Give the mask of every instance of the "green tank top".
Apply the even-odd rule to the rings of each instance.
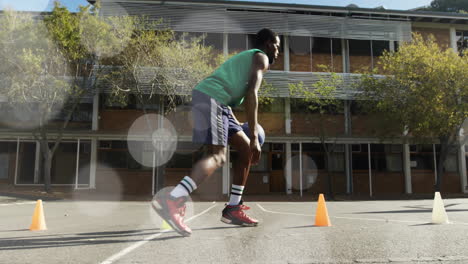
[[[243,101],[247,91],[248,82],[254,54],[258,52],[265,53],[261,50],[257,49],[250,49],[236,54],[225,62],[209,76],[200,82],[194,89],[204,93],[215,99],[222,104],[229,106],[239,106]]]

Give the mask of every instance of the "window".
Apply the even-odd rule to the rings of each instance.
[[[401,172],[403,169],[402,145],[393,145],[375,144],[371,144],[371,153],[372,169],[383,172]]]
[[[204,41],[204,45],[212,47],[213,58],[213,62],[215,62],[217,56],[223,54],[223,34],[219,33],[207,33],[205,36]]]
[[[89,168],[91,160],[91,141],[86,140],[84,141],[80,141],[80,146],[79,165],[78,184],[89,184],[90,182],[90,170]]]
[[[183,40],[189,42],[195,40],[195,39],[199,39],[203,37],[204,33],[198,32],[175,32],[175,39],[179,41]]]
[[[291,150],[294,151],[299,151],[299,143],[292,143],[291,146]]]
[[[403,161],[402,154],[388,154],[390,153],[386,154],[386,168],[388,171],[395,172],[401,172],[403,169]]]
[[[34,184],[34,179],[35,171],[34,173],[35,166],[36,142],[20,142],[19,152],[18,167],[18,174],[17,183],[22,184]]]
[[[272,153],[271,158],[271,170],[282,170],[284,169],[283,162],[284,162],[283,155],[282,153]]]
[[[191,153],[174,153],[174,154],[170,160],[166,165],[166,168],[192,168],[193,160],[193,154]]]
[[[433,146],[429,144],[430,145],[416,145],[409,151],[414,150],[414,152],[412,152],[410,156],[410,160],[411,168],[417,170],[434,170],[434,161]]]
[[[302,150],[305,152],[319,152],[323,153],[325,151],[322,144],[312,143],[303,143],[302,146]]]
[[[72,114],[69,121],[72,122],[88,122],[88,123],[92,122],[92,115],[93,107],[91,103],[84,103],[82,104],[78,104]],[[64,121],[67,117],[69,113],[69,111],[67,107],[66,109],[62,109],[55,117],[54,115],[54,120],[59,121]]]
[[[14,142],[0,142],[0,180],[4,180],[9,178],[10,163],[10,159],[13,159],[13,156],[16,152],[16,143]]]
[[[214,50],[221,52],[223,51],[223,34],[219,33],[206,33],[206,35],[204,41],[204,45],[213,47]]]
[[[51,182],[54,184],[74,184],[76,177],[76,164],[77,146],[77,142],[62,142],[58,147],[54,155],[52,160],[51,175]],[[44,183],[44,176],[41,172],[40,183]]]
[[[228,37],[228,50],[229,54],[233,53],[237,53],[243,51],[247,49],[247,35],[245,34],[229,34]]]
[[[330,163],[330,171],[338,172],[342,172],[345,171],[345,164],[344,153],[332,153]]]
[[[457,156],[452,154],[447,157],[447,159],[444,164],[444,168],[446,172],[457,172],[458,168]]]
[[[348,40],[349,46],[350,73],[362,73],[378,67],[379,57],[383,55],[386,50],[390,50],[390,41],[365,40]],[[378,70],[379,73],[383,73],[379,68]]]
[[[372,57],[371,46],[371,40],[349,40],[349,50],[350,72],[353,73],[362,73],[367,71],[372,68],[372,62],[371,55]]]
[[[204,148],[201,148],[201,145],[196,143],[180,141],[177,145],[177,149],[169,160],[166,164],[166,168],[175,169],[190,169],[198,161],[205,156]]]
[[[308,72],[312,72],[312,46],[311,37],[290,36],[289,38],[290,60],[290,71]]]
[[[373,69],[376,68],[378,69],[378,73],[383,73],[382,69],[381,68],[380,69],[378,64],[380,59],[379,57],[383,55],[385,51],[391,50],[390,49],[390,42],[388,41],[377,41],[373,40],[371,41],[372,47],[372,57],[373,55],[372,62],[372,67]]]
[[[312,38],[312,72],[326,72],[330,71],[337,72],[343,72],[342,50],[341,39],[337,39],[314,37],[316,38]]]
[[[99,146],[99,158],[100,162],[104,163],[111,168],[118,169],[133,169],[138,170],[144,168],[139,162],[134,159],[128,150],[126,141],[100,141]],[[139,159],[143,157],[137,157]],[[144,155],[144,153],[141,154]]]
[[[468,31],[457,31],[456,34],[457,44],[457,48],[460,55],[462,55],[464,51],[468,50]]]
[[[325,155],[327,155],[323,152],[319,153],[317,152],[311,153],[307,152],[305,154],[307,158],[305,163],[304,166],[307,170],[322,170],[326,168],[325,163]]]
[[[326,168],[325,163],[325,156],[326,154],[322,144],[320,143],[302,143],[302,152],[303,157],[302,158],[303,166],[304,170],[322,170]],[[296,156],[297,161],[294,161],[295,166],[299,167],[299,143],[294,143],[290,146],[292,146],[293,156]]]
[[[273,143],[272,146],[272,151],[283,151],[284,149],[284,144],[280,143]]]
[[[360,154],[356,155],[353,155],[353,161],[352,166],[353,170],[368,170],[369,168],[368,164],[368,160],[367,156]]]

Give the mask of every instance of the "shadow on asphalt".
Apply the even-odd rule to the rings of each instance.
[[[421,224],[409,225],[412,226],[426,226],[435,225],[437,224],[429,223],[423,223],[425,224]]]
[[[25,231],[29,231],[29,229],[19,229],[17,230],[0,230],[0,232],[16,232]]]
[[[149,229],[103,232],[90,233],[70,234],[62,234],[46,235],[0,238],[0,250],[21,250],[57,247],[57,248],[87,245],[94,245],[107,244],[124,243],[137,242],[142,240],[141,237],[152,235],[159,233],[160,229],[157,228],[153,229]],[[182,236],[176,236],[158,238],[152,239],[155,241],[162,240],[166,240]],[[30,231],[26,229],[24,231]]]
[[[12,198],[14,198],[18,201],[25,200],[37,201],[35,200],[40,199],[44,201],[55,201],[62,200],[64,199],[53,197],[44,197],[36,195],[21,194],[13,193],[6,193],[0,192],[0,196]]]
[[[287,227],[283,229],[296,229],[305,228],[309,228],[313,227],[317,228],[320,226],[310,225],[303,225],[305,226],[301,226]]]
[[[137,230],[119,231],[99,232],[83,233],[81,233],[75,235],[87,236],[91,236],[108,235],[126,234],[133,234],[138,233],[143,231],[154,230],[159,230],[159,228],[155,228],[157,229],[147,229]]]
[[[432,212],[432,208],[433,207],[429,208],[426,206],[403,206],[406,208],[410,208],[412,209],[404,210],[396,210],[378,211],[358,212],[352,214],[376,214],[405,213],[425,213]],[[445,205],[445,207],[447,212],[468,212],[468,209],[446,209],[454,206],[461,205],[458,203],[453,203],[455,204],[451,204]]]
[[[232,226],[220,227],[216,227],[202,228],[192,229],[195,230],[201,230],[199,231],[208,230],[215,230],[224,229],[241,228],[250,228],[247,226],[238,226],[234,225]]]

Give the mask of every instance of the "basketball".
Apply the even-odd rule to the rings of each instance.
[[[264,130],[260,124],[257,125],[258,131],[258,139],[261,146],[264,144],[265,140],[265,134]],[[242,128],[244,132],[248,137],[250,136],[250,132],[249,127],[247,122],[242,125]]]

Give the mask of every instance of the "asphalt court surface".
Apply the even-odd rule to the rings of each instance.
[[[219,221],[224,202],[195,202],[190,204],[194,212],[187,215],[186,219],[194,234],[186,239],[170,230],[162,230],[161,220],[156,217],[149,207],[149,202],[44,201],[44,211],[48,230],[36,232],[28,231],[35,205],[34,201],[13,199],[0,199],[0,263],[226,263],[468,263],[468,199],[444,199],[445,208],[451,223],[439,225],[431,224],[433,200],[363,201],[326,201],[332,227],[314,227],[317,201],[301,202],[246,202],[251,208],[247,213],[261,221],[258,227],[238,227],[225,224]]]

